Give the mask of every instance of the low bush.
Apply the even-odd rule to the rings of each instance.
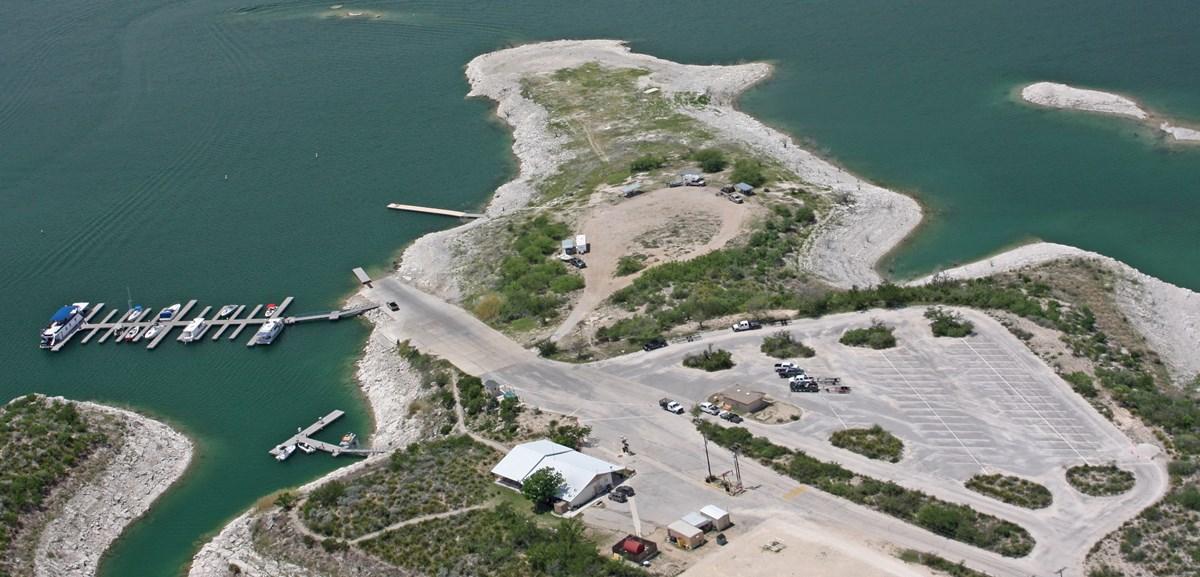
[[[509,230],[515,236],[508,255],[500,260],[498,281],[494,291],[480,298],[475,305],[475,311],[486,310],[492,322],[506,323],[529,318],[540,320],[557,316],[557,310],[563,301],[563,295],[583,287],[583,278],[571,272],[556,259],[549,258],[559,249],[561,239],[567,237],[569,230],[566,225],[543,215],[518,223],[510,223]],[[485,298],[489,304],[485,308]]]
[[[725,169],[728,163],[724,153],[720,149],[712,148],[706,148],[697,151],[692,155],[692,159],[699,163],[701,170],[707,173],[712,173],[719,172]]]
[[[937,337],[965,337],[973,334],[974,324],[964,319],[960,313],[948,311],[940,307],[929,307],[923,315],[931,321],[930,325],[933,335]]]
[[[762,186],[767,180],[760,162],[752,159],[740,159],[735,162],[734,170],[731,175],[732,182],[746,183],[754,187]]]
[[[634,159],[630,164],[630,172],[634,173],[651,171],[660,168],[665,165],[667,160],[664,156],[651,154],[647,154]]]
[[[1135,483],[1135,478],[1132,472],[1118,468],[1112,464],[1100,466],[1084,465],[1072,467],[1067,471],[1067,481],[1076,489],[1085,494],[1093,496],[1109,496],[1121,494],[1131,490]]]
[[[1078,371],[1062,375],[1062,378],[1070,384],[1073,390],[1082,396],[1090,399],[1096,397],[1098,393],[1091,376],[1083,372]]]
[[[967,567],[962,562],[954,563],[935,554],[916,551],[917,550],[908,549],[901,552],[899,557],[906,562],[920,564],[954,577],[989,577],[988,574]]]
[[[702,369],[709,372],[713,372],[732,368],[735,364],[729,351],[722,349],[713,350],[710,345],[706,350],[696,353],[685,355],[682,362],[684,367]]]
[[[967,488],[1009,504],[1030,509],[1042,509],[1052,504],[1053,497],[1051,493],[1045,486],[1028,480],[1013,476],[997,474],[985,475],[980,474],[972,477],[964,484]]]
[[[644,258],[642,255],[627,255],[619,257],[615,274],[617,276],[627,276],[635,273],[641,270],[645,267]]]
[[[830,440],[834,446],[852,451],[872,459],[881,460],[895,463],[901,460],[904,446],[902,441],[876,424],[869,428],[854,428],[837,431],[832,434]]]
[[[861,347],[868,347],[875,350],[894,348],[897,343],[892,328],[878,321],[873,321],[870,327],[847,330],[838,341],[843,345]]]
[[[760,348],[761,352],[771,357],[780,359],[795,358],[809,358],[815,356],[815,350],[794,339],[789,331],[778,331],[765,337]]]

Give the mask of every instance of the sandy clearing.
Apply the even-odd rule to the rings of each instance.
[[[820,526],[807,522],[787,522],[771,519],[746,535],[731,539],[727,546],[719,547],[712,543],[707,546],[708,554],[680,577],[727,577],[733,575],[741,577],[929,577],[936,574],[921,566],[908,564],[888,554],[878,546],[873,546],[865,536],[844,534],[825,526]],[[786,546],[781,552],[771,552],[762,548],[775,540]]]
[[[641,273],[619,277],[615,275],[619,259],[625,255],[644,254],[647,267],[657,264],[691,259],[721,248],[742,231],[752,215],[763,213],[763,206],[753,201],[736,204],[719,195],[719,190],[711,187],[680,187],[661,189],[593,208],[581,220],[579,230],[587,236],[591,251],[584,257],[589,267],[582,270],[586,285],[572,310],[550,338],[557,341],[570,334],[573,329],[613,293],[631,284]]]

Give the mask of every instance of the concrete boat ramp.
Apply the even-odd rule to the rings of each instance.
[[[339,445],[317,440],[311,437],[344,415],[342,410],[334,410],[307,427],[302,429],[298,428],[298,432],[270,450],[269,454],[278,459],[281,454],[285,454],[289,447],[296,447],[302,443],[316,450],[327,452],[336,457],[342,454],[365,456],[383,451],[353,447],[343,447]]]
[[[290,295],[282,300],[277,308],[269,315],[260,316],[258,312],[265,307],[261,304],[255,305],[247,315],[241,315],[250,305],[236,305],[236,309],[227,317],[220,319],[209,318],[222,306],[205,306],[198,315],[191,318],[187,317],[199,302],[194,299],[186,301],[171,320],[158,320],[158,311],[148,308],[135,315],[133,308],[119,314],[120,309],[110,308],[99,322],[94,322],[106,303],[98,303],[86,313],[84,324],[69,337],[49,350],[57,352],[78,336],[81,344],[87,344],[98,338],[97,343],[102,344],[112,339],[115,343],[127,330],[135,327],[139,329],[136,336],[129,339],[121,339],[119,342],[137,344],[146,339],[145,349],[153,350],[174,331],[185,327],[197,318],[205,318],[207,327],[189,343],[199,343],[207,338],[214,342],[220,339],[229,331],[228,340],[236,340],[248,326],[254,326],[252,333],[257,331],[259,326],[273,319],[282,320],[286,326],[319,320],[334,321],[358,315],[378,307],[373,304],[332,311],[291,316],[285,316],[286,311],[293,301]],[[161,327],[158,333],[148,340],[145,335],[150,328],[157,324]],[[256,344],[252,335],[246,344],[252,347]],[[184,342],[182,331],[175,339],[180,342]]]

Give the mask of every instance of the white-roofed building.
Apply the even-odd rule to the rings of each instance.
[[[513,448],[492,470],[500,482],[519,489],[524,480],[537,471],[548,467],[556,471],[563,477],[564,483],[558,497],[574,508],[609,490],[616,482],[615,475],[625,468],[584,454],[565,446],[544,439],[519,445]]]

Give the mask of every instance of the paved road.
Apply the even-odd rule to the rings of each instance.
[[[422,351],[440,356],[472,374],[496,380],[516,389],[524,401],[551,411],[574,415],[593,428],[594,445],[586,451],[599,457],[625,464],[638,472],[632,483],[638,489],[641,518],[661,526],[710,502],[731,511],[741,524],[754,524],[773,517],[795,515],[905,547],[935,552],[996,576],[1047,575],[1065,566],[1074,575],[1092,543],[1165,492],[1166,478],[1160,463],[1137,463],[1138,488],[1123,497],[1098,500],[1099,506],[1064,506],[1070,499],[1057,499],[1054,506],[1038,514],[992,501],[960,487],[960,469],[936,470],[890,466],[835,449],[800,428],[747,424],[756,433],[844,464],[847,468],[923,490],[1019,522],[1039,541],[1033,553],[1022,559],[1008,559],[934,534],[801,485],[745,458],[741,462],[743,477],[752,490],[732,498],[702,482],[707,470],[703,442],[688,418],[658,410],[656,400],[667,395],[694,401],[704,397],[693,388],[681,394],[680,385],[700,378],[688,372],[683,379],[673,374],[685,345],[588,365],[573,365],[541,359],[458,308],[389,277],[362,294],[375,302],[396,301],[401,310],[390,312],[380,329],[396,340],[409,340]],[[734,350],[758,345],[763,333],[725,333],[710,334],[693,348],[716,342]],[[718,447],[709,446],[714,474],[731,469],[730,454]],[[794,329],[831,330],[846,314],[792,325]],[[636,456],[619,455],[620,437],[627,437]]]

